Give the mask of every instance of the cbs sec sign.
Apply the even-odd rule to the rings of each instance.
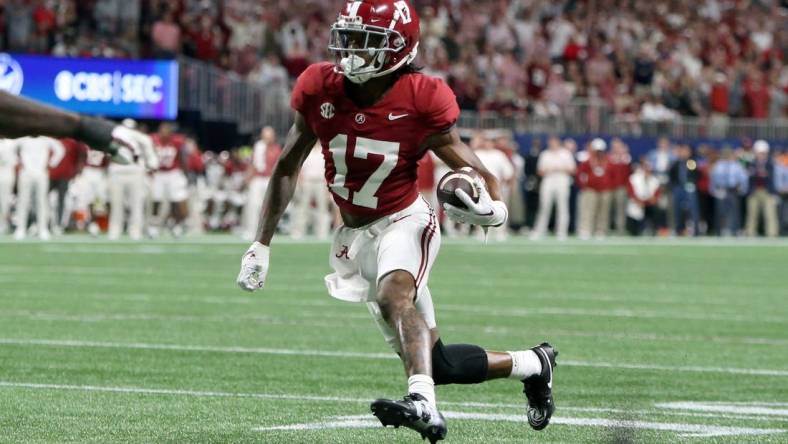
[[[178,101],[178,67],[175,61],[62,58],[9,54],[0,53],[0,90],[78,112],[113,117],[127,117],[171,120],[177,117]]]

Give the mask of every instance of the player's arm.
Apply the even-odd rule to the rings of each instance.
[[[128,147],[144,158],[149,169],[155,169],[158,164],[152,144],[146,135],[107,120],[85,116],[65,111],[0,91],[0,136],[14,138],[32,135],[41,135],[56,138],[74,138],[86,143],[95,149],[113,154],[118,153],[115,143]]]
[[[292,198],[297,184],[301,167],[312,148],[316,142],[317,138],[309,127],[301,114],[296,111],[295,121],[288,133],[283,151],[273,169],[262,207],[260,221],[256,236],[256,240],[243,256],[240,272],[237,279],[237,284],[244,290],[253,291],[263,287],[268,269],[269,257],[269,246],[280,219]]]
[[[446,204],[444,209],[450,217],[460,222],[484,226],[499,226],[506,222],[508,211],[502,200],[499,183],[496,177],[490,173],[472,149],[462,142],[456,128],[452,127],[448,131],[435,134],[426,138],[423,144],[425,148],[432,150],[446,165],[455,170],[465,167],[469,167],[476,171],[485,180],[475,183],[479,193],[478,202],[474,202],[468,195],[461,190],[456,191],[458,197],[466,204],[467,208],[459,208]]]
[[[424,147],[433,151],[447,166],[453,170],[457,170],[464,167],[470,167],[480,174],[487,184],[487,187],[491,197],[495,200],[501,200],[500,190],[500,186],[496,177],[491,173],[487,169],[472,149],[462,141],[456,128],[453,127],[447,131],[427,137],[423,143]]]
[[[309,127],[301,114],[296,111],[295,121],[288,133],[283,150],[273,169],[264,200],[260,222],[255,240],[268,247],[274,234],[279,221],[293,196],[301,167],[309,153],[316,143],[317,138]]]

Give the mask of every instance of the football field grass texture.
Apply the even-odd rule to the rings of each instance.
[[[367,408],[378,397],[401,398],[407,389],[401,366],[373,324],[365,306],[333,300],[327,296],[322,277],[328,273],[328,243],[275,241],[266,290],[252,294],[241,292],[234,283],[246,244],[229,237],[216,236],[172,242],[108,243],[77,236],[53,243],[0,241],[0,442],[102,442],[422,443],[415,431],[380,427]],[[557,409],[550,427],[538,433],[526,425],[521,383],[506,379],[473,386],[442,386],[437,389],[438,402],[448,421],[447,443],[598,442],[686,442],[697,443],[788,442],[788,246],[785,242],[687,241],[529,242],[517,239],[501,244],[445,240],[429,282],[444,343],[474,343],[493,350],[522,350],[548,339],[560,352],[553,386]]]

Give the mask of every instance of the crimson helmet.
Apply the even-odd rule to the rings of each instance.
[[[403,66],[411,63],[416,56],[419,42],[419,19],[416,11],[407,0],[349,0],[331,28],[331,35],[328,48],[336,57],[335,71],[341,73],[354,83],[363,83],[371,78],[378,77],[391,73]]]

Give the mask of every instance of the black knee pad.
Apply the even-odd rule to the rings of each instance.
[[[487,353],[481,347],[465,344],[450,344],[445,346],[439,338],[432,350],[433,379],[436,385],[453,384],[471,384],[480,383],[486,380],[488,368]]]

